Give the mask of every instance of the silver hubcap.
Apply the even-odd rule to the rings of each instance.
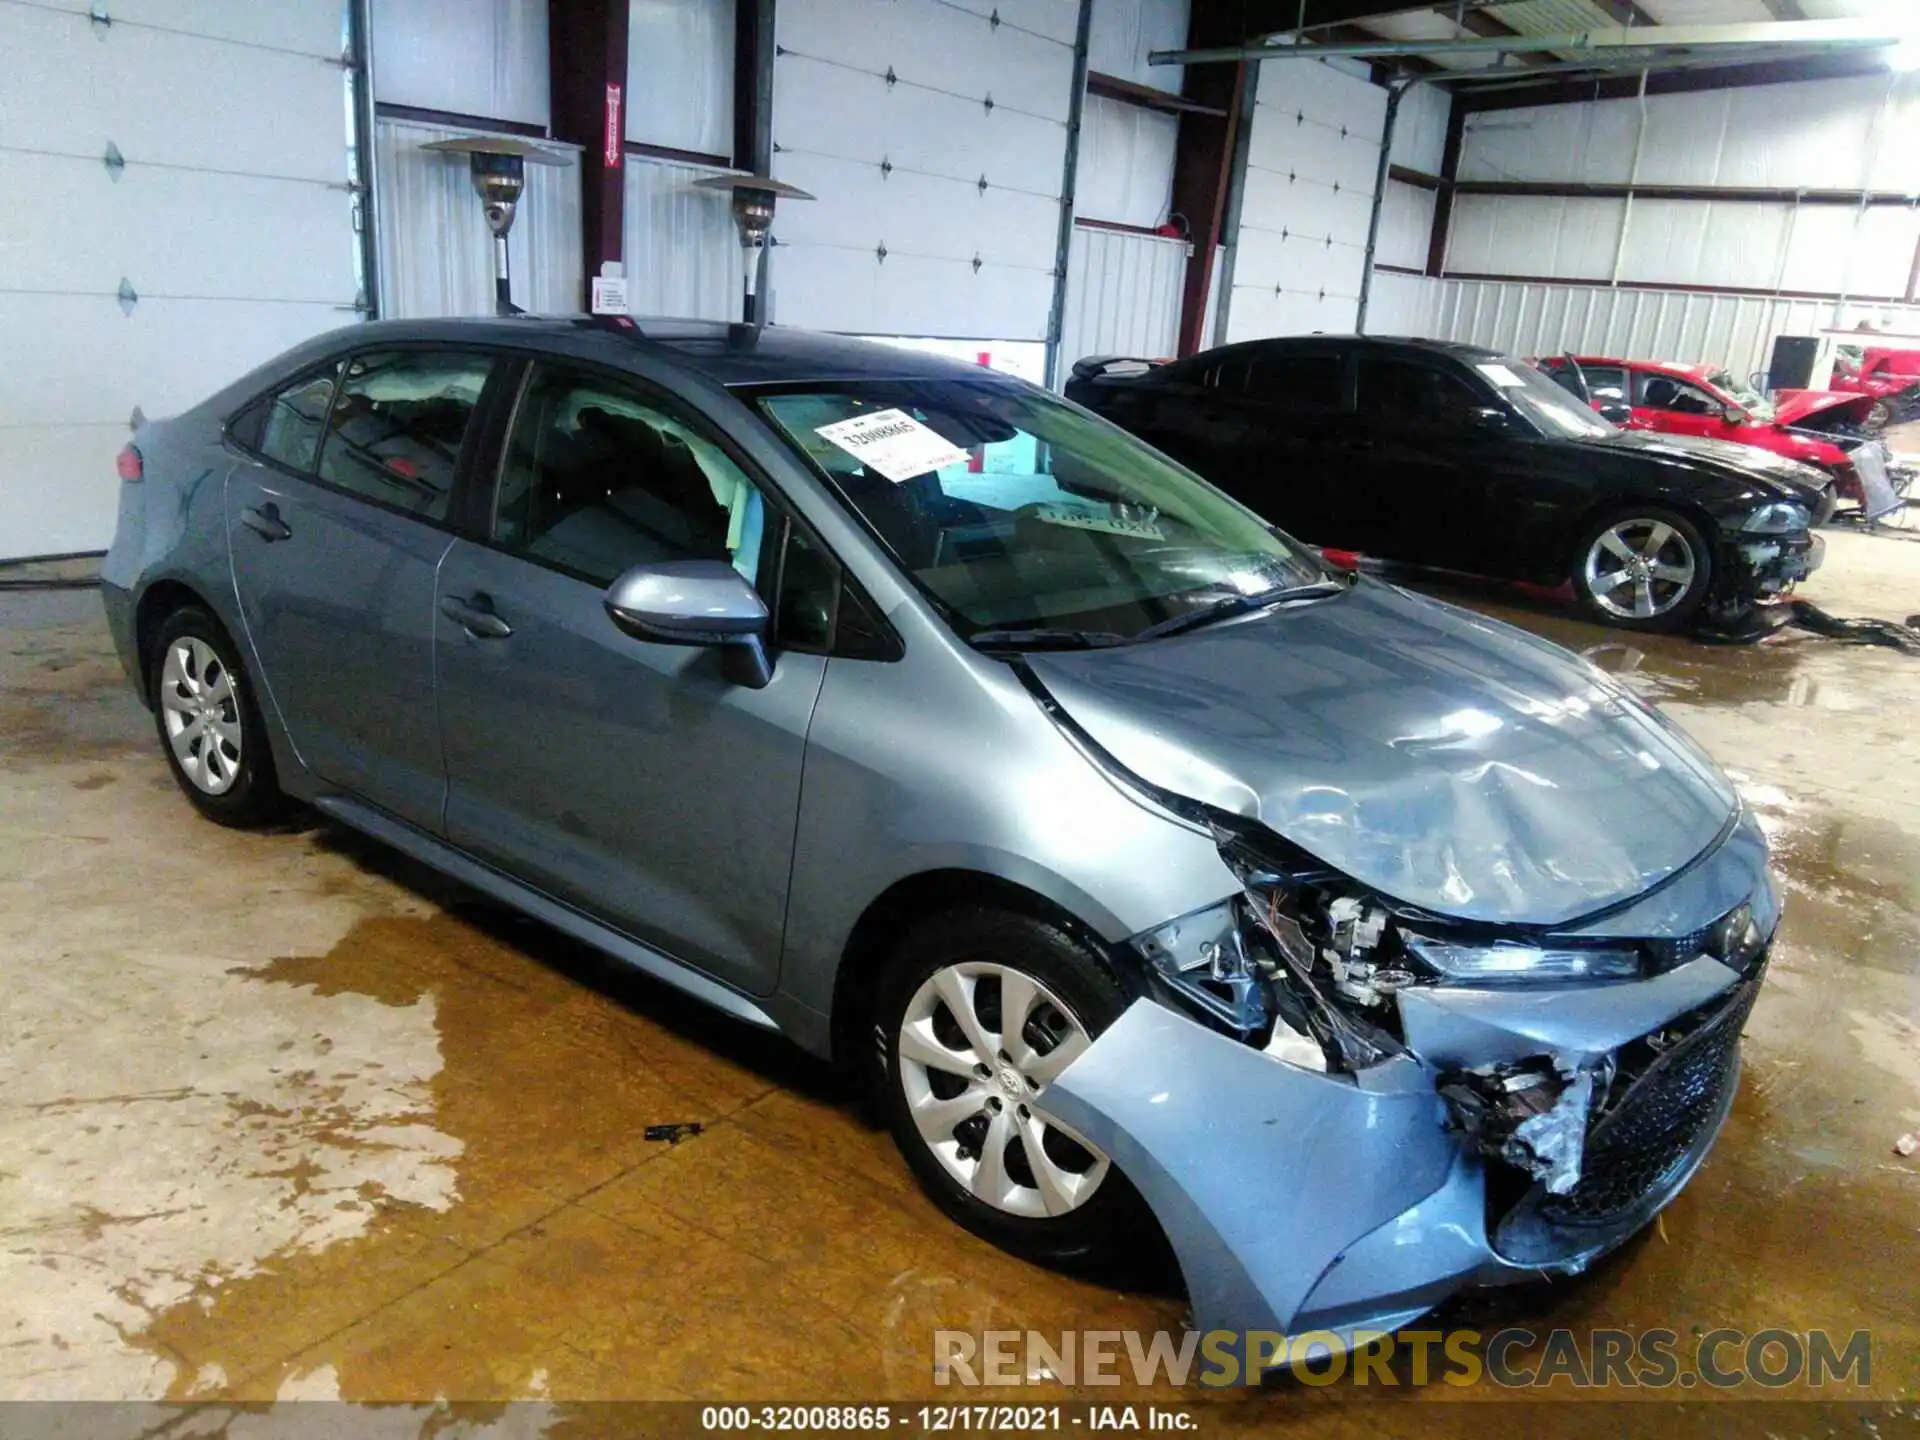
[[[1674,609],[1692,589],[1697,569],[1696,557],[1687,539],[1671,526],[1658,520],[1638,519],[1619,522],[1602,533],[1591,546],[1583,566],[1587,590],[1602,609],[1618,616],[1642,619],[1655,617]]]
[[[211,795],[224,794],[236,781],[242,756],[242,731],[232,674],[224,661],[205,641],[185,636],[170,645],[161,674],[160,699],[168,741],[178,766],[199,791]]]
[[[1109,1160],[1084,1139],[1034,1108],[1047,1085],[1091,1044],[1084,1026],[1049,989],[1025,973],[992,963],[969,962],[935,971],[916,991],[907,1008],[897,1040],[901,1084],[913,1119],[923,1139],[948,1173],[978,1199],[1006,1213],[1026,1217],[1055,1217],[1076,1209],[1089,1200],[1108,1172]]]

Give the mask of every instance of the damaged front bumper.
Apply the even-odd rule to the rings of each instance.
[[[1811,531],[1779,536],[1741,534],[1729,537],[1721,547],[1715,602],[1721,608],[1739,608],[1784,594],[1819,569],[1825,558],[1825,540]]]
[[[1039,1106],[1107,1153],[1153,1208],[1180,1261],[1199,1331],[1355,1334],[1403,1327],[1460,1288],[1579,1272],[1650,1222],[1695,1173],[1727,1116],[1737,1084],[1739,1035],[1759,985],[1779,909],[1757,825],[1743,815],[1715,849],[1666,885],[1529,955],[1613,954],[1633,935],[1651,958],[1642,977],[1531,984],[1415,975],[1363,907],[1328,905],[1324,927],[1311,920],[1277,932],[1287,943],[1267,945],[1267,1014],[1243,983],[1261,974],[1260,936],[1226,941],[1212,921],[1160,928],[1141,951],[1173,989],[1139,999],[1046,1089]],[[1282,953],[1297,937],[1308,943],[1304,957]]]

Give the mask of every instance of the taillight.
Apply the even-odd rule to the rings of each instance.
[[[124,446],[117,456],[116,465],[118,476],[124,482],[138,482],[144,479],[143,457],[137,447],[130,442]]]

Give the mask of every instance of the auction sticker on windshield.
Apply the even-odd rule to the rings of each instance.
[[[1479,371],[1497,385],[1504,388],[1522,387],[1525,382],[1508,367],[1497,363],[1483,363],[1476,366]]]
[[[816,433],[888,479],[897,482],[968,460],[970,452],[951,443],[939,434],[899,409],[887,409],[816,428]]]

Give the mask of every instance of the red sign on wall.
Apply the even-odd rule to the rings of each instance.
[[[603,162],[607,168],[620,168],[623,157],[623,131],[621,115],[623,86],[617,83],[608,83],[605,88],[605,120]]]

